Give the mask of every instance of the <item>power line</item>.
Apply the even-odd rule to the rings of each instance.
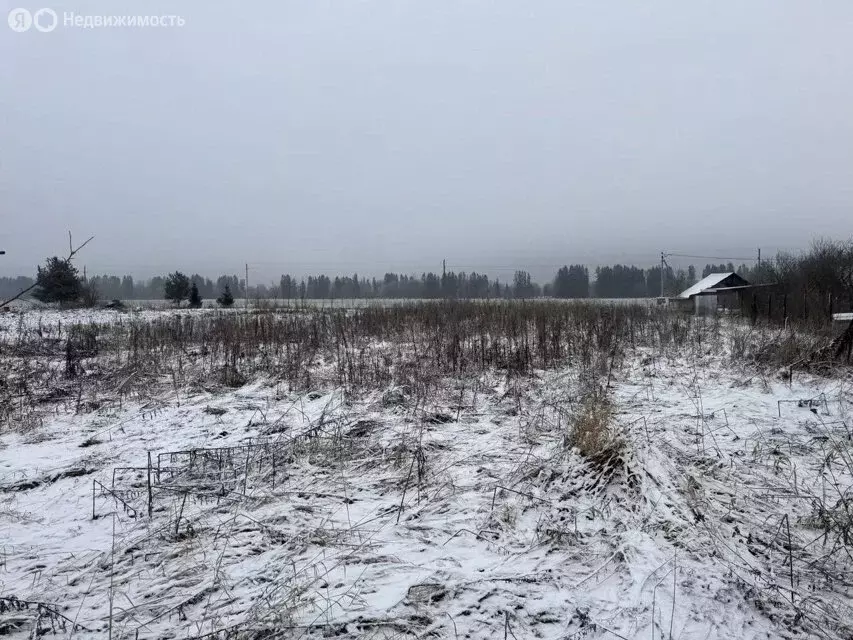
[[[703,259],[717,260],[740,261],[756,261],[757,257],[732,257],[710,256],[705,256],[686,254],[669,252],[665,252],[667,256]]]

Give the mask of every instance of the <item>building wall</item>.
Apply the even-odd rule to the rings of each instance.
[[[693,313],[695,308],[694,302],[694,298],[687,299],[673,298],[669,298],[667,302],[668,307],[673,310],[683,312]]]
[[[714,315],[717,309],[717,295],[698,295],[693,297],[695,308],[695,314],[699,316]]]

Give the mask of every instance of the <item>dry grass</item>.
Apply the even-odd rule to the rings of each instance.
[[[707,321],[644,304],[607,304],[583,302],[477,302],[447,301],[354,309],[302,309],[238,311],[203,311],[142,318],[120,313],[108,322],[62,322],[29,327],[22,321],[0,333],[0,371],[6,378],[0,386],[0,430],[22,424],[32,411],[62,401],[80,411],[99,398],[118,404],[129,395],[156,396],[164,381],[172,387],[234,388],[259,378],[271,378],[291,391],[336,387],[359,390],[395,387],[410,389],[417,397],[429,397],[446,377],[459,378],[496,371],[510,379],[523,379],[548,369],[571,367],[590,380],[618,375],[628,354],[641,348],[657,354],[676,354],[685,347],[730,351],[733,359],[751,361],[762,366],[791,366],[813,345],[794,331],[741,325],[740,334],[726,345],[719,320]],[[780,341],[780,332],[795,338]]]
[[[599,539],[613,540],[613,526],[662,532],[682,547],[695,541],[675,499],[666,516],[652,520],[658,502],[646,501],[646,460],[663,481],[647,476],[663,494],[679,497],[686,468],[692,475],[682,513],[726,524],[749,514],[729,490],[703,493],[703,485],[729,489],[722,472],[750,468],[734,455],[729,465],[708,467],[704,438],[729,432],[728,417],[709,426],[698,375],[684,389],[695,402],[702,441],[694,450],[677,417],[641,432],[624,416],[641,411],[643,394],[628,408],[619,383],[649,381],[646,411],[671,408],[654,397],[668,381],[681,382],[666,371],[689,371],[678,359],[728,355],[733,361],[765,365],[798,357],[808,349],[795,342],[771,352],[766,363],[754,354],[778,344],[781,330],[739,325],[733,337],[719,320],[705,321],[651,307],[535,303],[430,303],[388,308],[168,314],[150,319],[119,315],[116,322],[17,328],[0,337],[0,429],[35,430],[42,415],[101,407],[106,421],[128,396],[146,412],[185,399],[194,386],[224,397],[228,390],[265,377],[274,383],[281,414],[264,407],[249,420],[263,435],[236,445],[157,453],[154,489],[146,494],[144,458],[113,491],[97,494],[112,510],[124,496],[158,505],[147,517],[159,523],[131,541],[144,554],[170,545],[169,590],[198,622],[220,630],[215,637],[254,637],[293,625],[299,611],[323,610],[310,626],[327,635],[347,633],[346,625],[335,622],[333,607],[356,609],[368,600],[353,587],[330,598],[326,553],[344,566],[359,554],[387,562],[368,526],[350,520],[351,487],[382,497],[386,524],[447,537],[445,509],[470,506],[489,489],[492,505],[487,526],[456,531],[503,552],[532,534],[555,549],[594,547],[597,567]],[[846,421],[839,429],[809,435],[808,446],[824,446],[825,479],[811,495],[802,480],[773,490],[814,506],[806,524],[812,539],[822,532],[826,550],[797,541],[798,513],[784,506],[775,510],[783,519],[749,521],[757,543],[768,548],[774,577],[782,557],[785,582],[768,579],[775,607],[791,606],[840,627],[845,607],[826,615],[799,593],[831,581],[842,584],[847,565],[832,558],[849,557],[853,535],[848,478],[853,469]],[[270,581],[262,570],[249,578],[268,581],[239,625],[226,629],[214,613],[227,594],[208,591],[205,583],[189,601],[183,591],[190,550],[220,544],[224,550],[217,561],[195,560],[192,569],[218,587],[241,577],[224,548],[279,554],[293,564]],[[758,442],[778,438],[761,450],[781,469],[781,455],[788,450],[795,470],[794,446],[768,430]],[[336,391],[318,416],[307,418],[301,402],[320,399],[318,393],[288,395],[288,389]],[[447,470],[470,459],[484,474],[472,490],[455,480],[469,478],[467,469]],[[145,576],[124,549],[117,564],[125,576]],[[281,499],[294,506],[290,523],[267,502]],[[234,393],[225,421],[235,425],[241,399]],[[516,455],[532,447],[548,452],[516,464]],[[220,503],[237,505],[226,527]],[[319,549],[323,552],[297,572],[296,557],[310,558]],[[152,606],[152,616],[172,616],[173,608]],[[670,451],[681,455],[671,468],[662,464]],[[220,419],[226,410],[206,407],[202,412]],[[760,450],[750,442],[750,449],[737,444],[722,451]],[[495,456],[484,443],[506,448]],[[794,572],[813,581],[800,587]],[[192,612],[203,596],[211,604]],[[94,446],[99,442],[90,435],[81,446]],[[549,368],[562,370],[555,376],[542,375]],[[302,421],[285,417],[302,411]]]
[[[613,409],[611,403],[605,396],[598,394],[590,394],[584,398],[578,410],[571,419],[565,442],[568,447],[574,449],[582,456],[596,465],[603,465],[617,456],[623,448],[623,444],[614,429],[613,420]]]

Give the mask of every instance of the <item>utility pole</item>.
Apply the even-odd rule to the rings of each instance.
[[[660,280],[660,297],[664,299],[664,274],[665,260],[665,256],[664,252],[661,252]]]
[[[249,300],[249,274],[248,265],[246,262],[245,267],[245,308],[248,312]]]
[[[761,278],[761,250],[759,246],[758,250],[757,263],[757,279],[760,280]]]

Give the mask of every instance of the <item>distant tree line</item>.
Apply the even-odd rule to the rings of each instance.
[[[21,291],[30,287],[35,283],[35,279],[27,276],[19,276],[15,277],[0,277],[0,299],[6,300],[16,295]]]
[[[249,285],[248,294],[250,298],[273,299],[394,298],[531,298],[543,295],[543,289],[533,281],[529,271],[518,270],[511,281],[505,282],[474,272],[423,273],[419,276],[387,272],[382,279],[361,277],[357,275],[332,277],[322,274],[301,279],[287,274],[281,276],[278,283]],[[84,280],[104,300],[131,300],[188,299],[189,292],[195,285],[202,299],[215,299],[227,288],[235,297],[244,297],[246,293],[245,280],[234,275],[223,275],[214,280],[195,273],[189,276],[176,272],[181,277],[176,279],[174,274],[146,279],[135,279],[131,276],[100,275],[90,276]],[[12,278],[0,276],[0,297],[8,297],[33,284],[34,279],[23,276]],[[171,277],[173,281],[168,296],[166,289]],[[183,278],[186,278],[186,293]]]
[[[277,297],[285,299],[388,298],[422,298],[427,299],[450,298],[530,298],[542,295],[542,289],[533,282],[528,272],[521,270],[515,272],[512,282],[502,282],[498,279],[492,280],[484,274],[451,271],[441,274],[431,272],[414,275],[387,273],[380,279],[360,277],[356,274],[331,278],[326,275],[310,276],[306,279],[300,280],[290,275],[281,275],[278,291],[262,286],[255,288],[250,286],[250,297]]]
[[[382,278],[323,274],[300,279],[288,274],[281,275],[277,283],[252,285],[246,292],[246,282],[235,275],[221,275],[215,281],[197,274],[187,276],[179,272],[138,281],[131,276],[99,275],[82,278],[70,261],[54,257],[38,267],[36,277],[0,277],[0,299],[4,300],[37,283],[31,295],[39,300],[64,304],[94,304],[99,300],[143,300],[168,299],[178,303],[186,301],[192,306],[200,306],[204,299],[215,300],[226,307],[245,295],[255,299],[440,298],[458,299],[481,298],[527,299],[543,296],[558,298],[628,298],[655,297],[661,294],[661,266],[644,269],[631,265],[598,266],[591,275],[586,265],[577,264],[561,266],[551,281],[539,286],[526,270],[517,270],[507,282],[475,272],[424,272],[419,275],[388,272]],[[825,319],[834,311],[853,310],[853,241],[817,240],[809,250],[799,254],[779,253],[775,258],[753,265],[726,263],[704,265],[699,276],[694,265],[677,269],[667,266],[664,275],[664,295],[674,296],[712,272],[736,272],[751,283],[772,285],[760,302],[767,305],[767,316]]]
[[[529,272],[518,269],[507,282],[476,272],[422,273],[418,275],[388,272],[381,278],[364,278],[357,274],[332,276],[321,274],[301,279],[288,274],[281,275],[278,283],[250,285],[248,295],[251,299],[421,298],[426,299],[451,298],[467,299],[486,298],[525,299],[538,297],[571,298],[621,298],[654,297],[660,295],[660,266],[645,269],[621,264],[596,267],[592,276],[585,265],[575,264],[560,267],[551,282],[541,285],[535,282]],[[87,277],[86,283],[102,300],[148,300],[169,299],[165,289],[170,276],[158,276],[148,279],[135,279],[129,275],[96,275]],[[194,285],[202,299],[216,299],[227,287],[231,295],[240,298],[246,295],[245,280],[235,275],[221,275],[214,280],[196,273],[187,276],[187,294],[180,299],[188,299],[189,292]],[[665,276],[665,295],[674,295],[696,282],[696,269],[692,265],[686,269],[667,269]],[[34,279],[24,276],[0,278],[0,298],[7,298],[32,284]],[[705,265],[701,274],[725,270],[735,271],[734,265]],[[736,271],[749,280],[754,270],[742,264]]]

